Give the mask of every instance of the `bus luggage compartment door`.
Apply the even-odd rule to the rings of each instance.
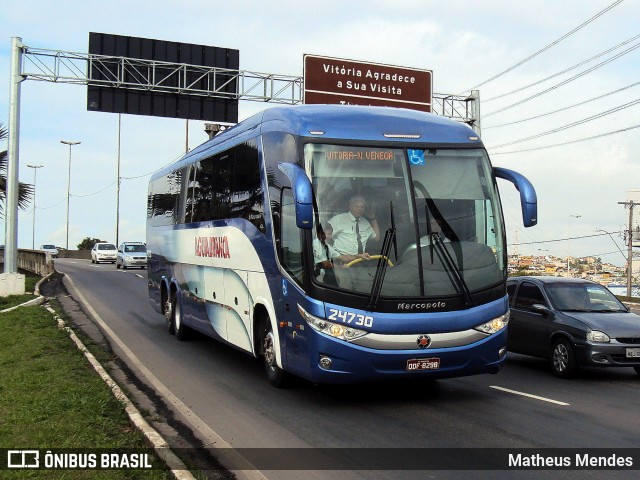
[[[247,271],[236,271],[229,269],[225,269],[223,274],[224,296],[224,303],[226,307],[227,341],[249,352],[253,351],[251,342],[250,307],[250,296],[247,284]]]

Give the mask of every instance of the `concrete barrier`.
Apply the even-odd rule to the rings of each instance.
[[[40,250],[22,249],[18,249],[18,269],[28,271],[42,276],[46,276],[54,271],[54,260],[50,254]],[[84,259],[91,260],[91,250],[59,250],[58,258],[65,258]],[[3,270],[4,260],[4,249],[0,247],[0,270]]]
[[[40,250],[18,249],[17,265],[19,270],[28,271],[36,274],[42,276],[48,275],[54,271],[53,259],[51,254]],[[4,269],[4,249],[0,249],[0,264]]]

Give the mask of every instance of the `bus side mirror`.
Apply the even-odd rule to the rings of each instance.
[[[295,206],[296,218],[296,223],[298,228],[308,229],[312,229],[313,225],[313,195],[311,182],[303,169],[297,165],[292,163],[279,163],[278,168],[287,175],[291,183]]]
[[[493,169],[495,177],[504,179],[514,184],[520,195],[521,206],[524,226],[528,228],[537,224],[537,198],[535,190],[529,180],[522,175],[514,171],[498,167],[494,167]]]

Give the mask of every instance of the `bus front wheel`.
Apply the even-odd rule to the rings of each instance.
[[[279,388],[286,386],[288,374],[278,366],[276,356],[276,347],[274,335],[271,326],[269,326],[263,342],[264,364],[268,379],[273,386]]]

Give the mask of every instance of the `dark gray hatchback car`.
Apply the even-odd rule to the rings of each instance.
[[[556,376],[564,378],[572,376],[580,366],[609,367],[632,367],[640,375],[640,316],[630,312],[607,288],[594,282],[579,279],[555,277],[510,277],[507,283],[511,313],[508,330],[508,351],[550,359],[553,372]]]

